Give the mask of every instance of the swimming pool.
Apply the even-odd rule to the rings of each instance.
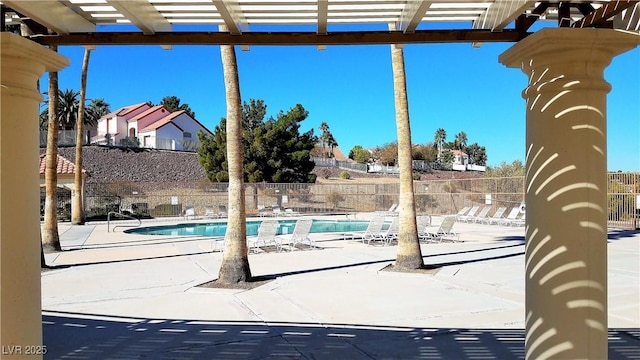
[[[151,226],[125,230],[125,233],[133,234],[156,235],[187,236],[225,236],[227,224],[223,222],[216,222],[214,223],[184,223],[169,225]],[[369,221],[361,220],[313,220],[310,232],[315,233],[347,232],[358,231],[363,231],[367,228]],[[296,220],[278,220],[279,223],[278,234],[287,234],[292,232],[295,226]],[[247,221],[246,225],[248,236],[256,235],[262,221]]]

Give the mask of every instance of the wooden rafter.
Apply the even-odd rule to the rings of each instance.
[[[501,32],[493,32],[489,30],[417,30],[412,33],[405,33],[398,31],[373,31],[329,32],[324,35],[307,32],[247,32],[240,35],[235,35],[225,32],[176,32],[156,33],[152,35],[144,35],[140,33],[124,32],[109,32],[81,33],[65,35],[41,35],[30,37],[35,41],[44,45],[160,45],[166,44],[179,45],[219,45],[223,44],[234,45],[352,45],[385,44],[438,43],[509,42],[517,42],[529,34],[507,29]]]
[[[608,22],[610,18],[633,6],[637,5],[640,1],[636,0],[622,0],[620,1],[613,1],[605,4],[601,7],[573,24],[572,27],[578,28],[591,27],[598,27]]]
[[[166,32],[171,30],[171,24],[148,2],[124,0],[108,0],[107,3],[112,6],[139,28],[147,35],[160,31]]]
[[[516,20],[516,29],[521,32],[526,32],[547,10],[550,6],[549,2],[542,2],[534,9],[533,9],[529,15],[525,14],[519,16]]]
[[[229,30],[231,34],[237,35],[241,34],[246,26],[246,21],[242,16],[238,2],[234,0],[212,0],[212,1],[226,25]]]
[[[3,0],[3,4],[9,7],[24,14],[40,24],[60,34],[69,34],[75,32],[96,32],[96,25],[86,19],[62,3],[46,1],[25,1]]]
[[[418,25],[422,20],[422,19],[432,3],[431,1],[408,1],[403,9],[402,14],[400,20],[396,26],[397,30],[404,31],[402,32],[409,33],[415,31]]]
[[[525,10],[533,6],[537,1],[523,0],[504,0],[502,1],[494,2],[479,19],[473,23],[473,29],[490,29],[493,31],[501,31],[512,21],[522,14]]]
[[[318,0],[317,11],[317,33],[322,35],[327,33],[327,28],[328,6],[328,0]]]

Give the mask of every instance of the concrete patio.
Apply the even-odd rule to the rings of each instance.
[[[47,347],[46,359],[271,359],[524,359],[524,228],[477,224],[456,223],[454,229],[465,242],[421,245],[425,264],[438,266],[440,270],[427,274],[390,272],[381,270],[395,260],[396,247],[368,246],[357,241],[346,241],[336,234],[314,234],[319,250],[255,254],[249,256],[253,275],[274,278],[270,282],[250,290],[205,289],[197,285],[216,279],[222,256],[221,252],[212,252],[212,240],[207,238],[150,236],[123,234],[122,227],[107,233],[107,224],[91,224],[80,227],[60,224],[62,246],[77,249],[46,257],[50,264],[69,267],[42,272],[42,298],[44,343]],[[640,359],[640,232],[612,230],[609,235],[609,359]]]

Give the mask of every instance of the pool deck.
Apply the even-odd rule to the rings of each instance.
[[[215,289],[196,287],[217,277],[222,254],[214,249],[215,239],[124,234],[122,226],[109,233],[105,222],[75,227],[61,222],[59,231],[64,252],[46,256],[50,264],[68,267],[42,272],[42,298],[44,341],[48,351],[45,359],[69,358],[109,359],[274,359],[519,359],[524,358],[524,228],[479,224],[456,223],[454,228],[464,243],[425,244],[421,246],[425,264],[440,266],[439,270],[429,274],[387,272],[381,269],[394,262],[397,246],[368,246],[358,241],[343,240],[339,234],[312,234],[321,250],[251,254],[249,258],[252,274],[269,276],[276,279],[250,290]],[[609,270],[609,359],[631,359],[640,355],[640,232],[610,230],[608,250]],[[145,221],[143,225],[161,225],[185,220]],[[359,214],[358,219],[366,219],[372,214]],[[313,218],[347,219],[343,216]]]

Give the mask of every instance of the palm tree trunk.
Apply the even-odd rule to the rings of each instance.
[[[49,86],[48,91],[49,105],[47,141],[45,172],[45,186],[46,194],[45,198],[44,221],[42,238],[43,248],[45,253],[61,251],[57,222],[57,160],[58,150],[57,146],[58,140],[58,123],[57,118],[58,96],[58,72],[49,72]],[[53,45],[49,48],[57,53],[57,46]]]
[[[399,223],[398,246],[395,267],[403,269],[417,269],[423,267],[423,261],[417,231],[415,203],[413,186],[412,154],[410,125],[403,52],[402,48],[392,44],[391,48],[394,88],[394,94],[398,143],[398,164],[400,172]]]
[[[85,109],[86,87],[88,66],[91,51],[89,48],[85,48],[82,66],[80,95],[78,111],[78,115],[76,123],[76,145],[75,162],[74,183],[74,187],[72,209],[72,224],[77,225],[84,224],[83,191],[82,155],[83,145],[83,128],[85,116]]]
[[[242,115],[238,73],[235,50],[233,45],[221,45],[221,53],[224,77],[227,109],[226,131],[227,135],[227,157],[229,177],[228,204],[229,215],[225,240],[225,247],[219,274],[218,281],[224,284],[231,284],[248,281],[252,278],[248,258],[248,251],[246,237],[245,198],[244,194],[243,171]],[[226,26],[221,26],[219,31],[227,31]]]

